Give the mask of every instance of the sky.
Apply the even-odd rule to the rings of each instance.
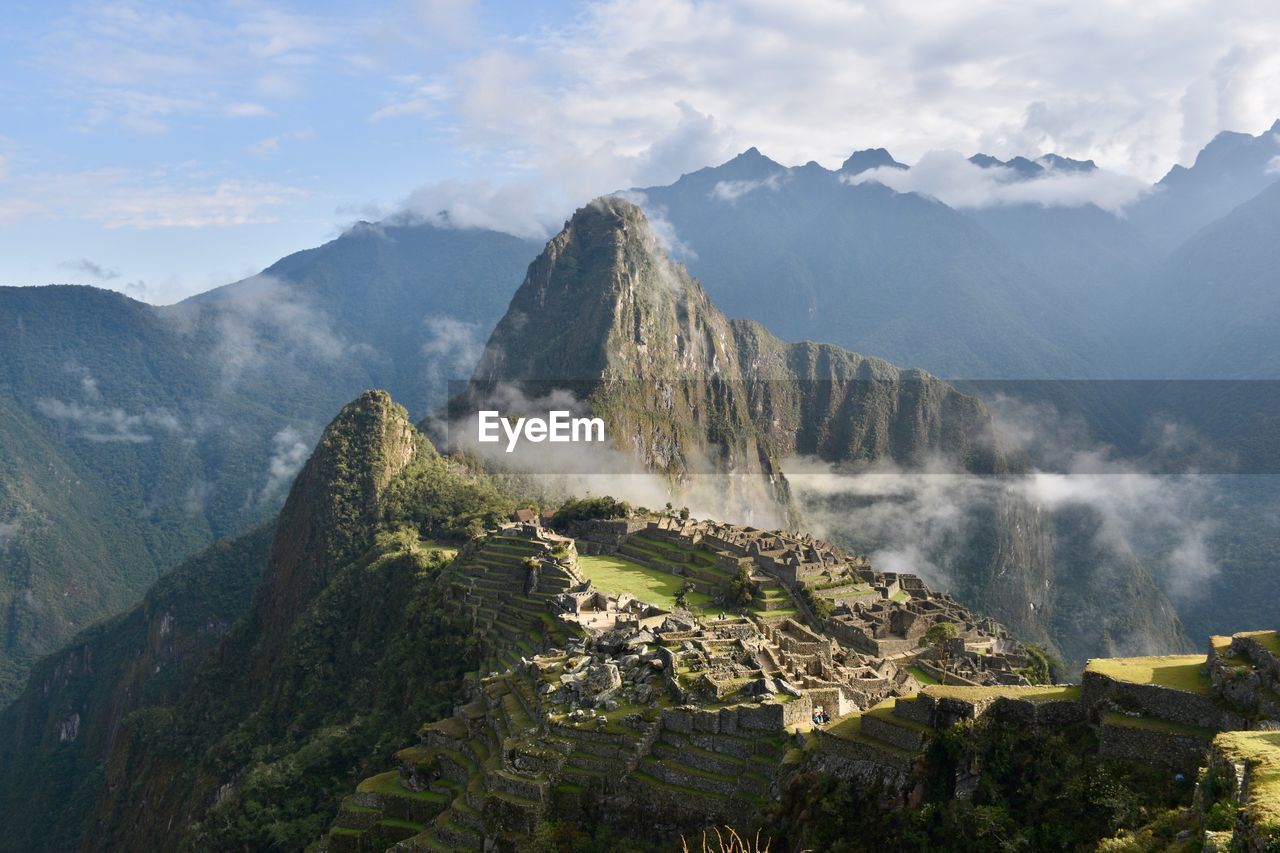
[[[852,150],[885,145],[900,161],[938,166],[957,153],[1056,154],[1094,160],[1110,174],[1149,184],[1226,129],[1260,134],[1280,115],[1280,7],[1269,0],[1072,0],[939,0],[844,2],[833,0],[615,0],[591,3],[394,0],[387,2],[30,2],[7,0],[0,9],[0,285],[79,283],[107,287],[159,305],[253,274],[288,253],[332,239],[353,222],[406,211],[531,236],[546,236],[577,206],[602,192],[663,183],[753,146],[786,166],[815,161],[835,168]]]

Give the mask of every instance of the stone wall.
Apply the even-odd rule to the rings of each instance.
[[[1096,672],[1085,671],[1082,684],[1082,701],[1089,710],[1095,713],[1113,706],[1125,711],[1139,711],[1147,716],[1196,727],[1219,730],[1243,729],[1247,725],[1241,716],[1222,707],[1214,695],[1194,693],[1153,684],[1144,684],[1118,681]]]
[[[1209,748],[1209,741],[1191,735],[1130,725],[1113,724],[1104,722],[1099,731],[1101,754],[1107,758],[1162,765],[1183,773],[1192,778],[1205,759]]]

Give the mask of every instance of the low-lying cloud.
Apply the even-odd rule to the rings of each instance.
[[[712,198],[732,204],[745,195],[760,189],[776,190],[780,185],[784,172],[776,172],[762,179],[718,181],[709,193]]]
[[[96,443],[122,443],[139,444],[152,441],[157,432],[175,435],[183,432],[183,428],[177,416],[167,409],[159,408],[144,411],[140,413],[129,413],[120,408],[91,406],[48,398],[42,398],[36,402],[36,409],[47,418],[68,424],[77,429],[80,437]]]
[[[841,179],[851,184],[878,182],[898,192],[912,192],[931,197],[953,208],[968,209],[1028,204],[1050,207],[1079,207],[1091,204],[1117,214],[1150,190],[1141,180],[1103,170],[1082,172],[1049,169],[1039,176],[1024,179],[1012,168],[997,166],[984,168],[971,162],[963,155],[954,151],[930,151],[908,169],[880,167]]]
[[[518,443],[513,452],[507,452],[505,442],[489,443],[479,442],[476,408],[491,408],[506,415],[546,417],[550,410],[563,410],[580,417],[588,414],[588,407],[567,390],[556,389],[530,397],[514,384],[496,383],[485,388],[485,398],[463,414],[459,411],[447,426],[447,444],[451,450],[461,450],[482,459],[490,470],[517,474],[549,503],[571,497],[607,495],[655,510],[669,504],[688,508],[694,517],[720,519],[770,528],[786,527],[784,510],[775,503],[763,476],[756,474],[718,474],[709,462],[686,455],[683,476],[668,477],[650,470],[639,452],[618,448],[618,437],[607,434],[605,443]]]
[[[301,432],[293,426],[285,426],[272,437],[273,452],[268,464],[268,476],[258,496],[259,503],[268,504],[278,501],[287,491],[310,454],[311,446],[304,440]]]
[[[220,368],[224,381],[232,384],[243,375],[301,365],[310,370],[317,363],[330,364],[347,355],[375,353],[369,344],[350,341],[337,330],[333,319],[303,288],[269,275],[258,275],[238,283],[215,299],[184,303],[165,309],[163,315],[181,332],[190,335],[211,333],[213,337],[212,359]]]

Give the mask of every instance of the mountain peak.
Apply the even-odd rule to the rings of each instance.
[[[279,517],[277,531],[255,605],[255,618],[259,631],[258,661],[270,661],[278,652],[296,617],[327,583],[335,567],[354,556],[376,516],[381,498],[393,478],[412,460],[417,445],[407,411],[393,401],[386,391],[370,390],[348,404],[326,428],[312,454],[297,477]]]
[[[1084,161],[1060,156],[1054,153],[1049,153],[1038,158],[1036,162],[1042,164],[1051,170],[1077,172],[1092,172],[1097,170],[1096,163],[1091,159]]]
[[[1044,167],[1022,156],[1016,156],[1007,161],[982,153],[978,153],[969,158],[970,162],[984,169],[995,168],[1002,168],[1011,170],[1019,179],[1026,179],[1036,177],[1045,171]]]
[[[905,170],[909,168],[906,164],[896,161],[885,148],[881,147],[854,151],[844,162],[840,168],[841,172],[852,175],[856,175],[868,170],[883,167]]]
[[[532,378],[551,380],[595,379],[608,375],[613,367],[625,362],[660,371],[669,366],[660,355],[670,356],[668,344],[676,333],[693,342],[686,330],[675,330],[673,324],[696,323],[711,306],[703,291],[681,266],[668,258],[641,207],[616,194],[597,199],[577,211],[531,265],[506,314],[495,329],[474,374],[480,380],[516,380]]]

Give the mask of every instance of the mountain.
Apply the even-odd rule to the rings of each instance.
[[[758,513],[769,499],[781,502],[783,519],[791,509],[785,484],[789,465],[806,457],[854,470],[890,463],[905,472],[931,470],[943,490],[955,483],[953,512],[968,521],[930,557],[948,568],[948,589],[970,605],[1006,623],[1019,635],[1055,647],[1073,661],[1116,648],[1173,649],[1184,643],[1174,610],[1140,561],[1124,549],[1093,550],[1104,520],[1097,513],[1080,509],[1054,517],[1023,498],[1017,484],[1029,468],[1021,454],[1004,450],[985,404],[921,370],[906,370],[826,344],[781,342],[756,322],[727,320],[697,281],[665,255],[643,212],[631,202],[610,196],[580,209],[535,261],[484,349],[468,396],[452,412],[456,418],[476,409],[497,390],[508,400],[510,385],[533,385],[527,398],[542,399],[554,388],[572,389],[578,402],[603,419],[616,447],[645,466],[681,481],[695,474],[735,474],[767,484],[743,501]],[[869,499],[850,478],[841,494],[824,493],[807,509],[831,520],[832,536],[847,537],[866,553],[886,548],[886,542],[868,540],[853,520],[876,499],[891,507],[900,494]],[[729,494],[720,511],[742,511]]]
[[[1208,379],[1280,379],[1280,349],[1276,345],[1275,331],[1280,320],[1280,295],[1276,287],[1280,256],[1280,184],[1273,183],[1262,192],[1204,228],[1174,252],[1129,296],[1129,314],[1145,312],[1146,322],[1129,337],[1140,374],[1165,378]]]
[[[180,849],[184,838],[200,850],[267,845],[267,836],[235,837],[249,828],[201,822],[214,802],[255,810],[286,773],[290,803],[270,802],[258,829],[275,820],[273,844],[296,850],[321,832],[315,818],[290,825],[290,815],[328,808],[333,784],[351,784],[351,770],[386,748],[377,739],[392,728],[405,737],[404,719],[417,723],[449,706],[464,659],[462,625],[435,605],[432,573],[445,557],[419,534],[462,540],[473,521],[490,527],[511,511],[511,501],[457,464],[444,461],[411,427],[407,412],[382,392],[368,392],[344,408],[327,429],[294,485],[276,523],[214,547],[172,570],[133,610],[80,634],[70,646],[40,663],[25,693],[0,714],[0,809],[6,824],[0,849]]]
[[[968,158],[970,162],[984,169],[995,168],[1008,169],[1017,180],[1027,180],[1042,177],[1051,171],[1080,172],[1089,172],[1096,171],[1096,164],[1091,160],[1083,161],[1064,157],[1051,153],[1032,160],[1020,155],[1005,161],[984,153],[979,153]]]
[[[822,340],[899,363],[910,363],[947,378],[1032,378],[1096,375],[1091,332],[1077,320],[1077,306],[1059,295],[978,223],[962,213],[921,195],[896,192],[876,182],[849,183],[850,171],[832,172],[812,163],[788,170],[752,149],[725,164],[687,174],[670,186],[641,189],[647,209],[672,225],[677,242],[671,247],[729,315],[759,321],[784,340]],[[866,161],[864,151],[850,161]]]
[[[1171,251],[1197,231],[1253,197],[1280,177],[1276,158],[1280,156],[1280,119],[1270,129],[1256,136],[1245,133],[1224,131],[1215,136],[1197,155],[1192,167],[1176,165],[1155,185],[1154,192],[1131,209],[1128,214],[1154,244]]]
[[[903,170],[908,169],[908,165],[898,162],[885,148],[876,148],[872,149],[865,149],[853,152],[842,164],[839,171],[849,175],[856,175],[871,169],[885,167]]]
[[[978,403],[922,371],[903,371],[880,359],[869,359],[828,344],[785,344],[756,322],[728,320],[693,278],[664,254],[639,207],[613,196],[581,208],[532,265],[488,342],[473,377],[480,383],[570,380],[583,391],[595,410],[607,412],[609,433],[640,438],[630,449],[649,461],[686,463],[727,435],[726,456],[750,472],[774,472],[780,459],[797,454],[819,454],[836,461],[890,459],[903,464],[918,464],[930,453],[948,453],[965,469],[988,473],[1004,472],[1009,465],[994,443],[988,416]]]
[[[999,625],[907,575],[891,574],[808,535],[652,515],[637,516],[607,499],[568,501],[552,518],[556,530],[501,524],[521,501],[459,457],[441,457],[385,392],[367,392],[351,403],[328,425],[275,522],[200,554],[161,579],[138,607],[86,632],[42,663],[22,697],[0,713],[0,850],[260,850],[484,849],[617,849],[628,843],[665,844],[708,825],[766,826],[770,835],[825,849],[853,816],[890,849],[956,831],[979,839],[998,820],[1002,836],[1034,848],[1081,847],[1152,820],[1175,797],[1185,806],[1192,792],[1170,793],[1168,762],[1190,775],[1205,761],[1203,737],[1245,724],[1226,697],[1227,669],[1243,656],[1270,667],[1274,631],[1216,640],[1208,657],[1094,661],[1081,687],[1048,684],[1046,661]],[[851,595],[876,606],[814,614],[819,601]],[[669,608],[685,595],[692,610],[654,612],[626,602],[637,592]],[[742,606],[718,602],[741,576],[755,589]],[[974,809],[956,774],[972,774],[985,799]],[[800,732],[819,710],[832,718],[820,731]],[[815,557],[825,572],[800,576]],[[946,625],[937,641],[924,626]]]
[[[132,606],[162,571],[212,541],[246,530],[277,510],[290,482],[323,424],[342,403],[366,387],[388,386],[421,413],[444,399],[446,380],[468,375],[481,344],[538,246],[498,232],[386,223],[360,225],[322,246],[286,257],[259,275],[172,306],[156,308],[112,292],[83,287],[0,288],[0,512],[0,703],[15,694],[30,663],[80,628]]]

